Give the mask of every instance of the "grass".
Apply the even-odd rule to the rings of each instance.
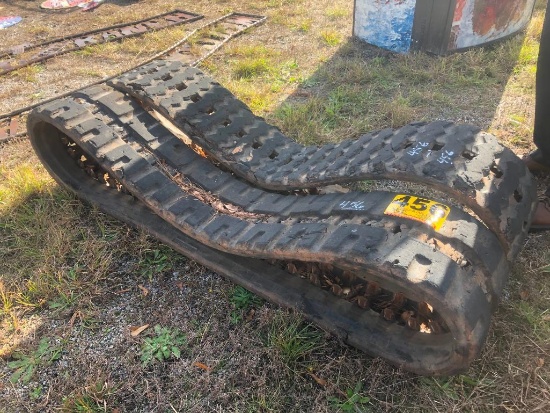
[[[227,412],[355,412],[546,411],[550,405],[549,257],[550,241],[548,234],[531,235],[516,261],[480,358],[462,376],[423,379],[363,354],[304,321],[300,315],[284,311],[177,254],[141,232],[129,228],[77,200],[49,177],[24,139],[0,146],[0,378],[0,412],[67,412],[220,411]],[[211,73],[257,113],[301,143],[315,145],[357,137],[368,130],[401,126],[412,121],[442,119],[472,123],[492,133],[519,155],[532,148],[533,86],[544,2],[538,1],[533,20],[525,34],[489,47],[443,57],[422,54],[394,55],[350,39],[353,1],[270,1],[198,0],[186,8],[213,18],[232,10],[269,15],[268,22],[229,43],[202,64]],[[131,66],[175,42],[197,25],[176,28],[121,42],[95,46],[5,76],[0,83],[0,112],[4,113],[92,81]],[[177,0],[154,0],[122,6],[108,1],[93,13],[49,13],[46,21],[23,0],[3,4],[3,12],[15,13],[23,6],[34,23],[0,31],[0,42],[6,47],[53,33],[52,27],[64,27],[71,33],[157,14],[182,6]],[[132,336],[132,326],[162,326]]]
[[[270,66],[268,62],[265,58],[257,58],[253,59],[248,59],[240,61],[235,64],[234,74],[237,79],[251,79],[266,74],[270,72]]]
[[[338,20],[348,16],[350,12],[349,8],[338,6],[336,7],[331,7],[326,10],[326,16],[334,20]]]
[[[280,358],[287,367],[291,369],[296,369],[301,364],[307,363],[307,359],[314,351],[319,350],[322,346],[320,332],[309,324],[305,323],[299,318],[292,319],[275,317],[272,322],[267,333],[266,342],[266,346],[275,350],[275,355]]]
[[[342,37],[341,35],[338,31],[334,30],[327,29],[327,30],[322,31],[320,35],[323,42],[327,45],[332,47],[336,46],[342,42]]]
[[[369,411],[368,406],[370,402],[370,397],[362,395],[362,384],[360,380],[353,389],[349,389],[339,398],[333,397],[329,399],[333,407],[338,411],[344,412],[361,413],[365,413]]]
[[[88,386],[82,391],[64,398],[60,411],[66,413],[98,413],[116,411],[116,408],[111,408],[110,398],[116,391],[116,389],[112,388],[109,382],[105,380],[100,380]]]
[[[138,267],[140,268],[140,273],[150,281],[154,275],[158,275],[166,270],[171,266],[170,261],[166,249],[161,250],[159,249],[152,250],[145,250],[141,259],[138,263]]]
[[[234,309],[230,315],[231,323],[236,324],[243,320],[244,316],[252,309],[261,305],[262,301],[260,298],[244,288],[240,286],[236,286],[233,290],[230,301]]]

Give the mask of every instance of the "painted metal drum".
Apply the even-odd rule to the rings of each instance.
[[[412,50],[421,50],[437,54],[444,54],[490,43],[516,33],[524,28],[529,22],[536,0],[355,0],[353,35],[371,44],[397,52],[406,53]]]

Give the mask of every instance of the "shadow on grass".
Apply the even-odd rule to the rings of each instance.
[[[461,123],[472,123],[484,130],[489,129],[497,113],[497,109],[509,80],[512,76],[522,49],[523,35],[519,35],[511,39],[489,46],[447,56],[436,56],[419,53],[404,55],[394,54],[354,39],[348,40],[341,45],[329,61],[321,65],[314,75],[298,85],[296,91],[268,117],[291,137],[305,144],[337,142],[343,139],[353,139],[364,133],[389,127],[397,128],[414,121],[448,120]]]

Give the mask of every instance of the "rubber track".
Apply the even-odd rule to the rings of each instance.
[[[210,248],[183,234],[132,197],[111,190],[86,176],[81,169],[75,167],[69,158],[62,162],[64,148],[46,139],[41,138],[33,142],[36,151],[43,160],[47,160],[46,167],[61,185],[75,193],[82,199],[98,207],[107,213],[122,221],[147,232],[177,251],[206,266],[268,300],[283,306],[295,308],[323,328],[339,336],[346,342],[373,355],[383,355],[387,353],[387,337],[393,337],[392,346],[397,354],[405,355],[408,360],[406,368],[421,374],[435,374],[448,375],[461,371],[464,367],[456,368],[465,359],[460,356],[454,366],[427,365],[425,355],[410,351],[411,346],[421,346],[425,354],[442,351],[435,345],[424,342],[417,343],[408,331],[398,326],[384,322],[378,315],[371,311],[367,312],[324,291],[314,288],[305,280],[287,273],[261,260],[239,257]],[[55,136],[55,131],[48,130],[49,136]],[[393,363],[400,364],[394,358]]]
[[[330,263],[368,280],[374,280],[393,291],[402,291],[411,299],[430,302],[449,326],[450,332],[441,336],[406,332],[388,324],[376,334],[364,336],[369,330],[380,330],[379,321],[367,321],[360,314],[340,324],[339,333],[356,346],[410,370],[423,374],[450,374],[464,369],[478,353],[487,334],[492,306],[497,299],[507,274],[506,259],[494,235],[470,216],[454,208],[440,233],[436,233],[423,224],[383,215],[383,208],[394,198],[392,193],[357,193],[299,197],[271,193],[253,187],[214,167],[174,138],[135,103],[107,86],[98,86],[39,108],[29,115],[28,128],[33,146],[52,174],[79,193],[91,182],[73,182],[78,174],[62,177],[58,175],[71,161],[55,138],[57,130],[69,136],[88,154],[114,175],[135,196],[175,229],[210,248],[245,257],[252,263],[258,258],[269,258]],[[208,187],[216,195],[261,216],[247,220],[221,213],[182,190],[164,166],[184,174],[199,185]],[[344,208],[348,201],[363,203],[364,210],[350,211]],[[338,302],[325,310],[334,318],[345,304]],[[432,243],[433,238],[451,246],[452,255]],[[358,327],[363,328],[359,342],[348,337]],[[301,309],[313,319],[318,313],[306,307]],[[255,275],[258,286],[263,284],[261,271]],[[303,295],[316,288],[309,286],[300,288]],[[452,254],[471,259],[468,265]],[[408,335],[406,351],[403,347],[404,334]],[[234,257],[245,266],[247,261]],[[86,198],[98,204],[102,200]],[[384,347],[379,340],[392,344]]]
[[[406,219],[400,219],[383,214],[386,207],[392,200],[395,194],[384,192],[353,192],[345,194],[330,194],[314,196],[286,196],[256,188],[249,183],[235,178],[233,174],[220,169],[185,145],[130,97],[106,85],[98,85],[73,94],[77,100],[112,128],[124,127],[124,140],[141,146],[154,155],[154,159],[162,159],[164,163],[199,187],[219,198],[221,202],[236,206],[248,213],[271,217],[275,220],[329,222],[334,225],[345,223],[389,228],[400,233],[406,233],[412,224],[416,225],[414,231],[419,239],[437,238],[444,244],[463,250],[467,260],[483,267],[489,280],[487,284],[492,296],[500,296],[507,273],[506,259],[495,236],[476,220],[459,209],[454,207],[444,226],[437,232],[426,226],[417,224]]]
[[[511,261],[518,253],[525,239],[536,202],[536,189],[532,177],[513,152],[499,144],[495,138],[470,125],[457,125],[442,121],[430,123],[413,123],[397,130],[387,129],[366,134],[357,139],[316,147],[310,146],[304,147],[284,136],[279,130],[253,114],[247,106],[219,84],[199,70],[176,62],[155,61],[111,81],[112,86],[137,98],[174,122],[176,126],[186,133],[212,157],[238,175],[258,186],[272,190],[284,190],[315,187],[361,180],[384,179],[404,180],[422,183],[447,193],[472,209],[499,238]]]

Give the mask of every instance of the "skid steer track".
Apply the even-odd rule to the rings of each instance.
[[[508,276],[508,260],[518,251],[528,227],[535,200],[534,185],[520,161],[488,135],[447,123],[414,124],[396,131],[388,130],[363,136],[359,140],[318,148],[299,146],[254,115],[230,93],[197,69],[170,62],[156,62],[102,85],[90,87],[36,109],[28,117],[28,130],[34,149],[55,178],[78,195],[124,221],[147,230],[166,243],[272,301],[301,310],[307,316],[356,347],[420,374],[453,374],[465,369],[478,354],[487,335],[491,314]],[[376,177],[406,179],[425,183],[449,193],[476,212],[485,222],[445,202],[391,192],[312,194],[316,191],[290,191]],[[174,124],[191,137],[191,142],[173,131]],[[423,215],[411,215],[407,209],[428,211]],[[502,174],[511,175],[508,182]]]
[[[509,256],[514,256],[520,247],[529,223],[526,219],[532,209],[535,198],[531,176],[512,152],[498,143],[495,138],[470,125],[455,125],[448,122],[418,123],[408,125],[396,131],[389,129],[363,135],[358,139],[317,147],[304,147],[284,136],[280,131],[252,113],[245,104],[212,79],[193,67],[186,67],[176,62],[153,62],[112,81],[113,85],[142,101],[173,121],[211,156],[238,175],[267,189],[285,190],[369,179],[394,179],[421,182],[448,193],[472,209],[499,238]]]

